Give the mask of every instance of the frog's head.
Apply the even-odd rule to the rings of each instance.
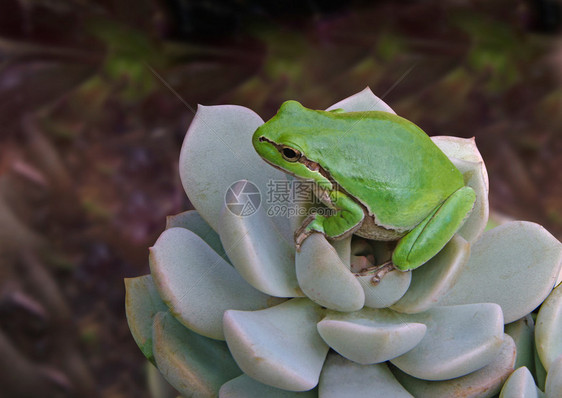
[[[317,170],[311,170],[309,162],[306,162],[307,146],[308,141],[306,137],[309,130],[315,126],[318,112],[303,107],[299,102],[293,100],[284,102],[276,115],[256,130],[252,139],[253,146],[259,155],[271,165],[297,177],[316,179]]]

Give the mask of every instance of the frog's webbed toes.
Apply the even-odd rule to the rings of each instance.
[[[307,216],[301,226],[295,231],[294,236],[297,251],[299,251],[302,244],[306,238],[312,234],[315,230],[312,225],[316,218],[316,214],[312,214]]]

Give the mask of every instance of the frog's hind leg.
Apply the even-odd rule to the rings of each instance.
[[[476,197],[474,191],[469,187],[463,187],[451,194],[446,200],[419,224],[399,241],[392,256],[392,262],[398,269],[404,271],[414,269],[422,265],[434,256],[442,249],[458,230],[462,225],[473,207]]]

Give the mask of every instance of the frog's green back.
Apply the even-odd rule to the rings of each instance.
[[[407,230],[416,225],[429,214],[431,210],[464,185],[462,175],[445,155],[420,128],[405,119],[389,113],[376,111],[367,112],[334,113],[306,110],[315,113],[306,115],[303,123],[297,123],[296,128],[302,125],[303,130],[296,139],[293,134],[292,140],[303,148],[309,159],[320,163],[340,186],[367,207],[370,213],[376,215],[377,224]],[[306,131],[311,122],[314,127],[314,133]]]

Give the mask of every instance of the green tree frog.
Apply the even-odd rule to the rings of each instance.
[[[310,110],[295,101],[285,101],[275,116],[257,129],[252,140],[255,150],[267,162],[284,172],[305,180],[313,181],[320,200],[335,211],[332,215],[310,214],[295,233],[297,251],[309,235],[316,232],[324,234],[327,238],[338,239],[354,234],[370,239],[398,242],[393,252],[391,261],[378,268],[372,282],[377,283],[384,274],[395,268],[405,271],[419,267],[438,253],[462,225],[473,207],[476,193],[464,183],[463,176],[447,157],[418,126],[394,114],[378,111],[354,112]]]

